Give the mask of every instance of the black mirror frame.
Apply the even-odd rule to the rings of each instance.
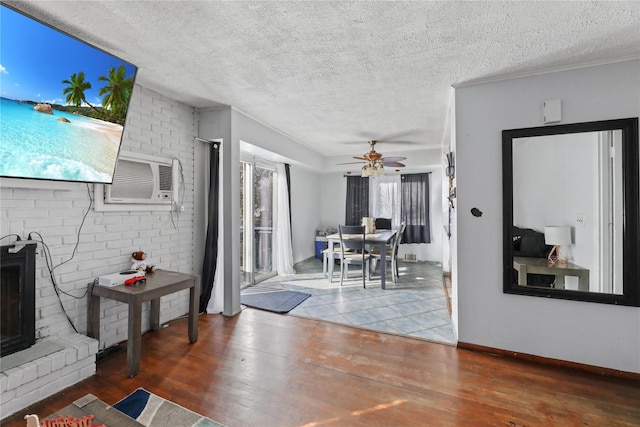
[[[640,262],[638,258],[638,247],[640,239],[639,194],[639,151],[638,118],[621,119],[507,130],[502,130],[503,216],[503,293],[515,294],[638,307],[640,303]],[[623,295],[609,294],[572,290],[539,288],[522,286],[513,283],[513,247],[512,243],[513,217],[513,178],[512,143],[514,138],[576,133],[612,130],[622,129],[624,214],[623,235]]]

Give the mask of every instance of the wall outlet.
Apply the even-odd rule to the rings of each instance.
[[[585,215],[580,214],[576,216],[576,223],[578,226],[585,227],[586,223]]]

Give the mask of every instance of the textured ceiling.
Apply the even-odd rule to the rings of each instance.
[[[228,104],[327,156],[360,154],[368,151],[367,139],[383,140],[376,148],[385,154],[441,146],[453,85],[578,66],[640,57],[640,2],[514,2],[345,2],[341,1],[313,2],[284,1],[272,2],[164,1],[11,1],[7,3],[139,66],[137,83],[197,108]]]

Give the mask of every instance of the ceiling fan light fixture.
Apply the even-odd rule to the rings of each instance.
[[[404,167],[405,165],[399,162],[406,159],[406,157],[395,157],[383,158],[383,155],[375,151],[375,145],[378,141],[373,140],[369,141],[370,151],[361,157],[354,156],[354,159],[364,161],[364,165],[362,166],[361,177],[376,177],[384,175],[384,167],[386,161],[388,167]],[[340,163],[343,164],[350,164],[355,162],[349,163]],[[400,170],[396,170],[397,173]]]
[[[368,161],[362,168],[362,177],[376,177],[384,175],[384,163],[379,160],[377,161]]]
[[[380,176],[384,175],[384,164],[381,162],[376,162],[373,169],[374,169],[374,172],[373,176]]]

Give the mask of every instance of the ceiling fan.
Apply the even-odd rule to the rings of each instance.
[[[360,162],[355,162],[341,163],[340,165],[361,163],[364,162],[362,169],[362,177],[375,176],[380,176],[384,174],[384,166],[393,167],[404,167],[405,165],[399,162],[406,159],[406,157],[388,157],[384,158],[382,154],[375,151],[375,146],[378,141],[374,140],[367,141],[371,148],[369,152],[364,154],[362,157],[358,157],[354,156],[354,159],[360,160]]]

